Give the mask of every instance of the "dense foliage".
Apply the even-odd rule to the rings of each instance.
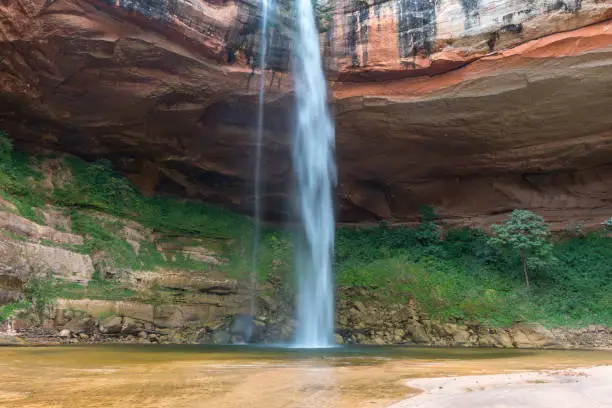
[[[422,310],[439,319],[450,321],[468,321],[494,325],[508,325],[516,321],[538,321],[550,326],[566,325],[579,326],[595,323],[612,325],[612,238],[607,237],[612,222],[602,221],[602,230],[584,234],[581,228],[572,227],[563,235],[551,237],[543,220],[529,212],[514,213],[503,226],[493,228],[492,234],[478,229],[444,229],[432,207],[423,207],[421,223],[414,227],[391,227],[383,222],[376,227],[342,228],[336,232],[335,269],[338,286],[362,287],[385,294],[384,298],[394,302],[407,302],[410,297],[416,299]],[[135,220],[156,232],[159,239],[193,238],[216,250],[228,260],[217,268],[235,276],[245,277],[250,273],[252,224],[247,218],[220,208],[195,202],[163,197],[144,197],[124,178],[113,172],[109,162],[103,160],[87,163],[74,157],[59,159],[64,176],[51,178],[52,188],[41,188],[41,180],[46,177],[40,164],[43,160],[14,152],[9,139],[0,135],[0,196],[14,204],[21,215],[42,224],[43,220],[40,209],[47,204],[57,205],[71,215],[72,229],[86,238],[84,245],[73,245],[69,249],[85,253],[105,253],[116,267],[147,270],[160,266],[200,271],[208,266],[188,259],[164,257],[155,246],[143,240],[138,255],[119,233],[127,220]],[[98,274],[86,289],[76,284],[56,282],[49,286],[35,280],[28,289],[28,300],[37,307],[44,307],[50,297],[113,299],[132,299],[136,294],[113,284]],[[257,271],[262,279],[274,274],[286,277],[292,266],[292,249],[288,231],[266,230],[263,235]],[[530,255],[526,257],[532,284],[528,291],[522,283],[521,247]],[[19,305],[0,306],[1,320]]]
[[[421,223],[417,228],[402,227],[390,228],[384,224],[371,228],[342,229],[337,232],[336,267],[338,284],[345,286],[366,286],[385,293],[388,299],[400,300],[414,297],[425,311],[438,318],[450,321],[476,321],[496,326],[507,325],[517,321],[537,321],[550,326],[581,326],[591,324],[612,324],[612,240],[603,232],[596,231],[585,235],[550,237],[543,245],[549,245],[551,253],[548,258],[556,262],[541,262],[532,268],[532,287],[527,291],[521,283],[520,271],[522,266],[521,252],[509,251],[491,243],[490,235],[481,230],[464,228],[449,230],[442,234],[435,218],[431,216],[431,209],[426,209]]]

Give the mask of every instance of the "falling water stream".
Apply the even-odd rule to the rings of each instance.
[[[267,39],[269,8],[269,0],[261,0],[261,10],[262,14],[260,26],[261,33],[260,42],[260,46],[258,60],[260,72],[258,108],[257,117],[257,127],[255,145],[254,192],[254,230],[250,279],[250,315],[255,316],[255,303],[257,279],[257,268],[259,248],[261,236],[261,229],[262,207],[261,201],[262,189],[262,154],[264,111],[265,85],[265,73],[267,52],[268,48]]]
[[[297,328],[295,343],[297,347],[314,348],[329,347],[334,344],[333,332],[334,324],[334,295],[331,266],[335,232],[332,191],[336,181],[334,157],[334,129],[327,105],[327,92],[319,45],[319,34],[316,26],[312,0],[296,0],[296,36],[293,49],[293,70],[295,85],[297,120],[293,144],[293,160],[297,181],[297,202],[300,225],[299,238],[296,242],[296,269],[298,281]]]
[[[329,347],[333,345],[334,310],[334,295],[331,271],[331,263],[334,241],[334,219],[332,194],[336,175],[333,153],[334,145],[334,130],[327,106],[327,93],[319,46],[319,37],[311,0],[296,0],[296,35],[293,50],[293,70],[295,81],[297,120],[293,144],[293,161],[297,184],[296,193],[300,227],[296,244],[296,272],[298,280],[298,302],[297,306],[298,322],[295,346],[309,348]],[[268,43],[267,35],[270,7],[269,0],[261,0],[261,36],[258,60],[260,70],[259,97],[255,146],[254,191],[254,230],[251,272],[251,286],[250,315],[254,316],[258,256],[261,232],[262,204],[262,151],[264,116],[265,72]]]

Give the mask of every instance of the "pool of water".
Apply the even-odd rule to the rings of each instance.
[[[384,407],[419,392],[406,386],[408,378],[500,373],[612,364],[612,351],[579,351],[429,348],[403,347],[344,347],[310,350],[275,347],[234,346],[228,347],[156,345],[98,345],[94,346],[28,347],[0,347],[0,406],[9,408],[58,407],[228,407],[270,408],[311,407],[323,408],[366,407]]]

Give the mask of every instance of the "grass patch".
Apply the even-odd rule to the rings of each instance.
[[[31,307],[30,302],[26,301],[18,301],[20,302],[15,302],[0,306],[0,323],[5,322],[8,318],[12,316],[15,311],[22,309],[26,309]]]
[[[127,301],[136,299],[137,295],[135,291],[129,289],[110,281],[102,281],[93,279],[85,286],[73,282],[58,280],[53,281],[53,294],[55,298],[76,299],[85,299],[122,301]]]

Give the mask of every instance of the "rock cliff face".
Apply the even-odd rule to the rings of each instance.
[[[259,283],[258,290],[268,294],[256,297],[257,317],[254,325],[250,316],[243,325],[237,323],[248,313],[251,293],[246,279],[231,278],[217,267],[228,261],[206,245],[213,245],[196,239],[172,235],[164,236],[136,222],[100,213],[91,214],[100,225],[113,225],[125,245],[129,245],[137,256],[144,255],[147,247],[154,247],[165,260],[181,259],[197,263],[190,267],[184,265],[166,266],[159,265],[146,269],[143,264],[130,267],[116,263],[117,254],[102,250],[86,251],[82,245],[91,237],[57,229],[49,225],[41,225],[16,214],[8,201],[0,200],[0,308],[7,305],[14,308],[0,319],[0,345],[7,339],[3,335],[9,332],[9,338],[17,334],[36,342],[52,337],[51,341],[90,342],[121,341],[191,343],[218,343],[243,342],[250,339],[255,342],[290,341],[295,323],[292,317],[291,298],[277,280]],[[63,208],[48,206],[41,210],[47,223],[70,230],[71,218]],[[41,312],[26,302],[41,297],[47,300]],[[105,290],[96,292],[95,284],[107,285]],[[62,220],[52,214],[62,214]]]
[[[361,221],[379,218],[412,221],[420,204],[434,204],[449,222],[482,226],[512,208],[532,208],[560,228],[570,220],[588,225],[600,222],[612,209],[609,192],[612,188],[612,114],[612,3],[608,0],[394,0],[388,1],[338,0],[319,4],[322,51],[329,77],[337,131],[337,152],[340,174],[338,197],[341,221]],[[0,2],[0,124],[23,148],[65,151],[87,158],[109,157],[145,191],[161,191],[202,198],[244,210],[250,209],[251,153],[257,94],[252,68],[257,48],[257,8],[239,1],[131,0],[16,0]],[[282,217],[287,206],[284,198],[291,187],[289,153],[292,111],[291,79],[288,75],[290,19],[283,19],[272,34],[273,57],[265,78],[270,87],[267,98],[265,140],[267,212],[270,217]]]

